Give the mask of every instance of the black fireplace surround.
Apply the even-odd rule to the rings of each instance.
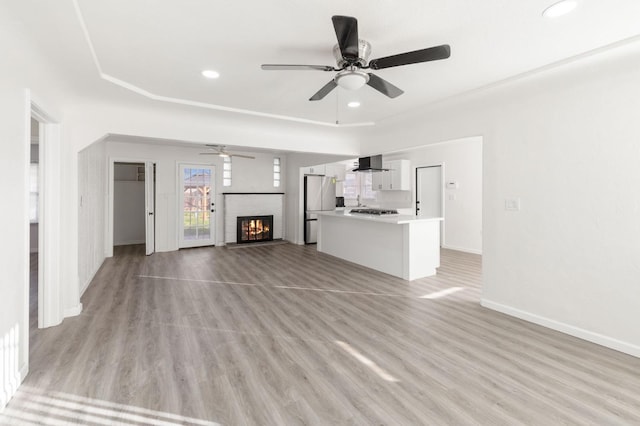
[[[271,241],[273,240],[273,215],[267,215],[265,216],[247,216],[237,217],[237,244]]]

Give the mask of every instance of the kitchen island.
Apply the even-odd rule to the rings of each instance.
[[[406,215],[371,215],[350,213],[345,211],[326,211],[318,214],[318,231],[317,250],[406,280],[412,280],[437,274],[435,269],[440,266],[440,224],[442,217],[431,218]]]

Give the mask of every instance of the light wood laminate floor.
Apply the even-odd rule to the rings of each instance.
[[[30,373],[17,394],[0,417],[0,424],[257,425],[601,425],[640,424],[640,360],[599,346],[482,308],[479,304],[482,262],[478,255],[442,250],[442,265],[435,277],[408,282],[316,252],[314,246],[277,245],[243,248],[200,248],[145,256],[143,246],[120,247],[107,259],[83,297],[84,313],[54,328],[32,331]]]

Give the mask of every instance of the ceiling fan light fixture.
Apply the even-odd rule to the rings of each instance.
[[[369,75],[365,72],[358,70],[353,69],[351,70],[345,70],[338,73],[334,79],[336,84],[341,87],[347,90],[356,90],[360,88],[366,84],[369,80]]]
[[[356,101],[352,101],[348,103],[347,106],[351,108],[357,108],[361,105],[360,102]]]
[[[226,153],[221,152],[217,154],[219,155],[217,156],[224,158],[230,157],[230,155]]]
[[[565,15],[569,13],[575,9],[578,3],[576,0],[563,0],[555,3],[545,9],[542,14],[546,18],[556,18]]]
[[[220,74],[216,71],[212,70],[203,70],[202,73],[203,76],[210,79],[215,79],[219,78]]]

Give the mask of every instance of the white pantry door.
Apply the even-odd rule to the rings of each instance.
[[[180,188],[179,201],[179,248],[215,245],[215,211],[214,166],[200,165],[180,164],[179,169]]]
[[[145,162],[145,201],[146,219],[145,240],[146,255],[150,255],[155,252],[155,164],[151,162]]]

